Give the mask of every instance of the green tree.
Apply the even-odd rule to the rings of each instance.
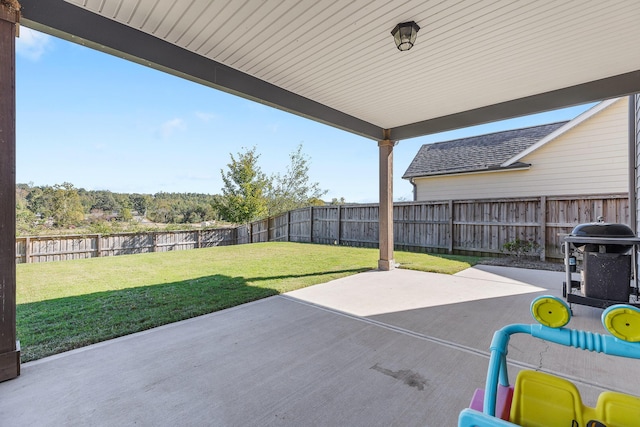
[[[130,222],[133,218],[132,212],[130,208],[122,208],[122,210],[120,212],[119,219],[125,222]]]
[[[230,154],[231,162],[227,165],[228,171],[221,170],[221,174],[224,185],[222,189],[222,194],[216,206],[221,218],[233,223],[246,223],[264,216],[268,212],[264,193],[269,182],[258,165],[258,155],[254,146],[253,148],[237,154],[237,158]]]
[[[164,193],[159,193],[154,196],[154,198],[147,211],[147,215],[150,220],[154,222],[161,223],[169,223],[174,222],[175,215],[174,206],[171,202],[169,198],[163,196]]]
[[[327,193],[327,190],[320,189],[319,183],[310,182],[309,173],[310,158],[302,152],[303,147],[301,143],[295,151],[290,154],[290,162],[284,175],[274,174],[269,182],[267,194],[269,216],[276,215],[283,212],[300,208],[312,205],[317,205],[321,197]]]
[[[93,191],[89,191],[83,188],[79,188],[77,191],[80,198],[81,203],[83,207],[84,212],[89,213],[91,210],[94,203],[94,197],[95,195]]]
[[[116,198],[112,192],[107,190],[94,191],[93,203],[91,207],[92,211],[94,209],[107,213],[117,212],[121,209],[121,205],[116,201]]]
[[[77,189],[71,184],[66,182],[61,185],[55,184],[52,189],[52,199],[51,216],[56,227],[67,227],[73,225],[77,225],[84,220],[84,212]]]
[[[146,215],[148,207],[152,204],[153,200],[153,196],[146,194],[141,194],[136,193],[129,195],[129,197],[131,206],[138,214],[143,216]]]
[[[30,185],[24,184],[17,184],[16,189],[16,231],[18,235],[27,235],[33,233],[33,227],[37,221],[36,215],[32,211],[28,209],[28,203],[27,198],[30,191],[31,190]]]
[[[28,209],[41,218],[46,219],[50,217],[51,215],[53,204],[52,200],[53,194],[53,190],[49,185],[44,187],[33,187],[26,198]]]

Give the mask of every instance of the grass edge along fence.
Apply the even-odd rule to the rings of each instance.
[[[501,254],[504,244],[518,240],[537,242],[541,259],[562,259],[562,237],[578,224],[596,221],[600,215],[608,222],[629,224],[629,202],[627,194],[605,195],[561,196],[419,202],[402,202],[394,204],[394,242],[396,250],[482,256],[495,256]],[[16,238],[16,259],[17,263],[40,262],[142,253],[192,249],[217,246],[276,241],[314,243],[358,247],[378,247],[378,204],[314,206],[291,211],[234,228],[102,235],[24,237]]]
[[[608,222],[629,224],[629,206],[628,193],[605,195],[564,196],[411,202],[394,203],[394,249],[407,251],[482,256],[494,256],[502,254],[504,244],[518,240],[537,242],[540,259],[562,259],[562,238],[578,224],[596,221],[600,215]],[[378,247],[378,204],[360,204],[356,205],[318,206],[300,209],[251,223],[238,236],[246,236],[246,243],[273,241],[290,241],[368,247]]]
[[[106,235],[98,234],[16,237],[16,263],[32,263],[91,258],[100,257],[194,249],[219,246],[237,245],[237,228],[212,229],[175,231],[161,231],[130,233],[117,233]]]

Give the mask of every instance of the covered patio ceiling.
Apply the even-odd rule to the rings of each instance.
[[[640,2],[631,0],[271,0],[21,0],[21,25],[37,30],[336,127],[378,142],[380,156],[379,269],[393,268],[392,154],[395,141],[568,106],[640,92],[640,57],[637,46],[640,39]],[[0,111],[0,206],[0,297],[0,381],[19,375],[19,347],[15,341],[15,184],[15,53],[13,43],[16,18],[10,7],[15,1],[1,0],[0,5]],[[409,52],[399,52],[389,34],[396,24],[413,20],[421,27],[416,44]]]
[[[22,0],[22,25],[72,41],[358,134],[376,140],[386,139],[399,140],[557,108],[640,92],[640,56],[636,51],[640,37],[640,2],[625,0],[564,0],[417,0],[399,1],[377,0],[253,0],[243,1],[221,0]],[[396,24],[413,20],[421,27],[415,47],[405,53],[396,49],[390,32]]]

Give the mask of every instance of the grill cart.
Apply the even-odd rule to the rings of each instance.
[[[563,378],[536,370],[520,370],[513,385],[509,383],[506,358],[510,337],[515,334],[525,334],[552,343],[627,358],[640,359],[640,309],[629,305],[612,305],[602,312],[602,322],[609,335],[565,328],[571,317],[570,307],[561,299],[553,296],[540,296],[531,303],[531,313],[540,324],[510,324],[495,332],[490,347],[491,351],[485,389],[476,389],[470,407],[461,411],[458,420],[458,427],[510,427],[515,426],[534,427],[637,427],[640,422],[640,397],[606,390],[600,394],[594,407],[584,405],[579,391],[573,383]]]
[[[605,223],[600,217],[597,223],[581,224],[575,227],[569,235],[564,238],[564,248],[566,279],[563,284],[563,295],[571,308],[572,303],[601,308],[605,308],[615,304],[625,303],[629,305],[631,296],[634,305],[638,305],[637,250],[640,240],[629,227],[623,224]],[[573,273],[577,271],[578,257],[582,257],[582,269],[580,273],[580,280],[573,280]]]

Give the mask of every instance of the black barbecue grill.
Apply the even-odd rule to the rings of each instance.
[[[564,238],[564,247],[566,274],[566,280],[563,285],[563,294],[570,306],[574,303],[596,307],[605,308],[615,304],[629,303],[632,293],[637,306],[638,289],[636,251],[636,246],[640,244],[640,240],[628,226],[623,224],[606,223],[600,217],[598,222],[582,224],[575,227],[569,235]],[[576,261],[577,257],[582,257],[582,267],[579,281],[572,279],[572,272],[576,270]]]

